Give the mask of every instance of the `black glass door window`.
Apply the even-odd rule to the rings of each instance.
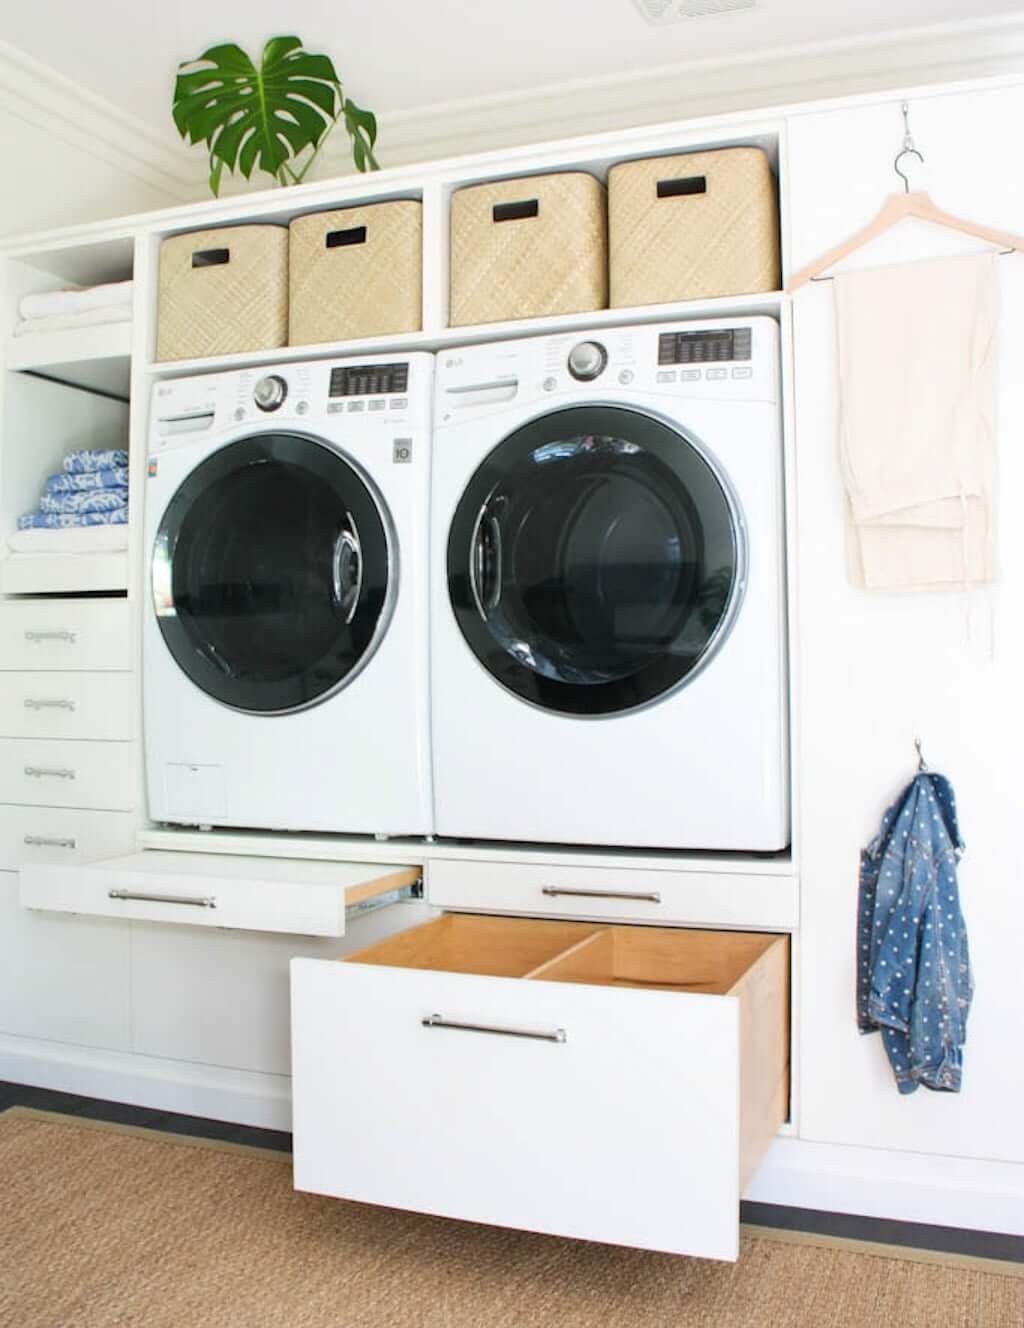
[[[451,523],[447,553],[449,594],[456,618],[470,648],[497,681],[525,700],[549,710],[581,716],[608,715],[641,706],[679,686],[703,664],[726,631],[737,602],[742,551],[738,516],[714,470],[685,434],[639,411],[595,405],[554,412],[526,424],[496,446],[471,478]]]
[[[206,693],[234,709],[262,713],[289,711],[316,703],[351,679],[370,657],[384,631],[392,597],[391,539],[383,511],[360,472],[329,446],[299,435],[274,432],[239,440],[212,454],[192,471],[170,501],[157,533],[153,554],[153,602],[162,636],[179,666]]]

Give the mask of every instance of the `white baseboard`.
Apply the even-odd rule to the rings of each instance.
[[[808,1142],[792,1138],[778,1138],[743,1197],[756,1202],[1024,1236],[1024,1165]],[[146,1107],[278,1130],[291,1129],[290,1079],[286,1076],[256,1073],[0,1035],[0,1079]]]
[[[288,1076],[257,1073],[43,1041],[0,1034],[0,1079],[150,1108],[271,1129],[291,1130],[291,1082]]]
[[[833,1212],[1024,1236],[1024,1165],[954,1157],[827,1144],[780,1138],[776,1140],[744,1196],[746,1200]]]

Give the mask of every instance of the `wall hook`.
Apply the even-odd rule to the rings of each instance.
[[[904,171],[900,169],[900,163],[905,156],[914,156],[923,164],[925,159],[915,146],[909,125],[909,104],[905,101],[900,105],[904,122],[904,136],[901,150],[894,159],[893,167],[895,172],[903,181],[905,194],[910,192],[909,178]]]
[[[926,772],[929,768],[923,756],[921,739],[915,736],[914,743],[918,758],[918,772]]]

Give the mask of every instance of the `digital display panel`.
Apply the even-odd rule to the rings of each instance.
[[[659,336],[658,351],[658,365],[695,365],[736,361],[750,361],[752,348],[752,331],[749,327],[736,329],[720,329],[712,331],[690,331],[663,333]]]
[[[341,366],[331,369],[329,396],[333,398],[342,397],[406,393],[408,384],[408,363]]]

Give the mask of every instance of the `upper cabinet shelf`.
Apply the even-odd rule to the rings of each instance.
[[[568,334],[637,323],[753,316],[758,314],[777,315],[785,296],[781,291],[668,304],[597,310],[549,317],[421,331],[357,340],[284,347],[201,359],[158,362],[149,365],[146,371],[157,379],[256,366],[270,366],[305,360],[443,349],[447,347],[561,332]]]
[[[11,370],[33,372],[72,385],[126,399],[129,394],[132,340],[132,325],[128,323],[113,323],[59,332],[29,333],[8,339],[5,354],[6,367]]]

